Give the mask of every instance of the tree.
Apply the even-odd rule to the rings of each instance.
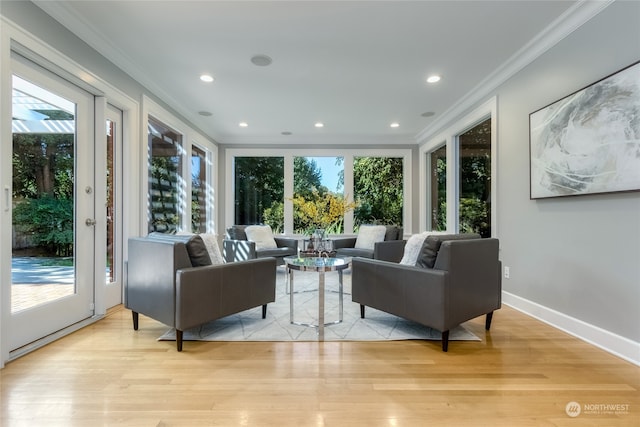
[[[280,157],[235,157],[235,224],[257,224],[265,222],[265,210],[273,207],[278,203],[283,203],[284,197],[284,158]]]
[[[12,159],[13,169],[13,197],[15,204],[12,219],[16,232],[28,236],[31,244],[40,246],[47,255],[69,256],[73,253],[74,179],[74,134],[14,134]]]
[[[365,223],[396,224],[402,225],[403,199],[403,159],[387,157],[359,157],[354,159],[354,194],[359,206],[355,211],[355,221],[357,225]]]
[[[304,157],[294,157],[294,195],[303,197],[309,199],[313,197],[314,190],[318,196],[323,196],[328,190],[327,188],[321,185],[322,177],[322,172],[318,167],[315,160]]]

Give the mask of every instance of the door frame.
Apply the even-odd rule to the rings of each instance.
[[[12,84],[10,55],[12,50],[49,70],[54,72],[96,96],[105,98],[108,103],[122,110],[123,148],[122,181],[137,184],[140,180],[139,172],[140,156],[140,103],[107,82],[101,77],[70,59],[43,41],[35,37],[5,17],[0,15],[0,140],[11,141]],[[23,349],[21,353],[11,353],[9,349],[9,322],[11,314],[11,290],[9,286],[0,286],[0,369],[8,361],[49,343],[103,317],[108,307],[105,295],[105,286],[95,286],[95,316],[49,336]],[[0,172],[0,242],[0,283],[11,283],[11,212],[5,204],[5,196],[11,202],[11,182],[12,168],[1,167]],[[121,214],[123,218],[139,218],[141,209],[139,201],[141,193],[139,185],[130,185],[123,188],[122,200],[123,210]],[[140,224],[136,221],[127,221],[122,224],[121,240],[125,242],[128,237],[140,234]],[[10,158],[6,145],[0,147],[0,159]],[[127,259],[127,245],[122,244],[121,259]],[[126,273],[124,265],[119,265],[123,275],[123,284],[126,280]],[[99,122],[104,123],[104,116]]]

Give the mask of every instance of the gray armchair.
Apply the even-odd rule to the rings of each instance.
[[[248,225],[233,225],[226,230],[225,238],[223,241],[223,256],[226,262],[236,262],[251,259],[270,257],[276,258],[278,265],[282,265],[284,257],[297,255],[298,243],[297,239],[273,236],[278,248],[266,249],[256,249],[256,243],[248,240],[245,230]]]
[[[182,351],[183,331],[210,321],[262,305],[262,318],[266,317],[267,304],[275,300],[276,262],[275,258],[264,258],[235,263],[212,265],[205,246],[199,236],[152,233],[148,237],[129,238],[129,256],[127,266],[127,280],[125,286],[125,307],[132,310],[134,331],[138,329],[139,314],[145,315],[176,329],[177,350]]]
[[[369,249],[355,248],[357,237],[345,237],[333,239],[333,247],[338,256],[357,257],[369,258],[394,262],[399,262],[403,255],[404,246],[406,242],[403,238],[403,228],[392,225],[387,225],[384,241],[375,243],[373,249]]]
[[[442,351],[448,351],[449,330],[466,321],[482,315],[486,315],[485,329],[489,330],[494,310],[501,308],[501,264],[498,258],[499,240],[493,238],[481,239],[476,235],[428,236],[423,245],[422,260],[416,266],[404,265],[384,261],[359,258],[354,258],[352,265],[352,300],[361,305],[361,317],[365,317],[365,307],[369,306],[419,323],[442,332]]]

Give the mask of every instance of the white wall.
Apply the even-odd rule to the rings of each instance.
[[[640,226],[640,192],[529,200],[529,153],[528,120],[529,114],[640,59],[640,2],[615,2],[497,89],[499,143],[498,210],[503,265],[509,266],[511,278],[503,280],[503,289],[516,297],[506,300],[582,336],[606,331],[612,335],[598,344],[609,347],[624,344],[625,339],[633,341],[627,348],[633,354],[625,356],[640,362]]]

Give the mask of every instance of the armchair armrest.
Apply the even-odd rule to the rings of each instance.
[[[294,252],[296,252],[298,247],[298,241],[297,239],[282,237],[274,237],[277,247],[287,247],[291,248]]]
[[[342,238],[338,238],[332,239],[333,241],[333,248],[335,249],[346,248],[353,248],[355,245],[357,238],[358,237],[344,237]]]
[[[390,241],[376,242],[374,245],[374,252],[373,259],[381,260],[398,263],[401,261],[404,254],[404,248],[407,240],[388,240]]]

